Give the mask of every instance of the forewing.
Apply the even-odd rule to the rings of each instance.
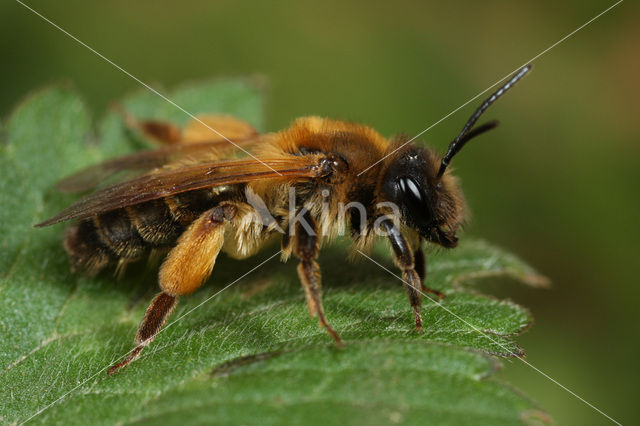
[[[114,158],[103,163],[89,167],[64,179],[57,183],[56,187],[60,192],[70,193],[83,192],[97,188],[102,183],[120,173],[124,173],[126,179],[182,159],[203,157],[210,162],[228,156],[229,152],[240,147],[246,147],[263,140],[265,136],[257,135],[251,135],[233,140],[233,144],[224,139],[219,139],[196,143],[171,145],[152,150],[142,151]]]
[[[262,179],[291,180],[322,177],[330,171],[326,159],[321,155],[309,155],[307,156],[292,156],[262,160],[249,159],[206,163],[186,166],[173,169],[165,169],[140,176],[131,180],[111,186],[95,192],[81,199],[55,216],[35,226],[39,227],[47,226],[68,220],[85,218],[106,212],[184,192],[210,187],[248,182]]]

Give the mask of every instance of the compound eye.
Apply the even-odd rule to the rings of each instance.
[[[428,196],[415,180],[409,177],[403,177],[398,180],[398,185],[401,195],[401,201],[406,210],[406,214],[415,225],[423,225],[430,222],[430,211],[428,205]]]
[[[419,208],[423,206],[426,200],[424,199],[426,198],[416,182],[412,178],[404,177],[399,179],[399,188],[402,194],[403,201],[408,207],[412,207]]]
[[[406,177],[400,179],[399,183],[401,191],[403,192],[405,196],[416,200],[416,201],[422,203],[423,199],[421,192],[416,182],[410,178]]]

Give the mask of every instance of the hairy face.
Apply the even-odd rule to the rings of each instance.
[[[401,216],[401,221],[407,226],[418,232],[423,238],[446,247],[453,247],[457,245],[457,239],[455,233],[464,219],[465,205],[456,179],[448,172],[441,177],[437,177],[441,159],[433,152],[417,146],[407,145],[391,156],[381,176],[380,187],[382,197],[398,206]]]

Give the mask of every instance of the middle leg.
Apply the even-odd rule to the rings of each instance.
[[[318,254],[319,244],[317,226],[307,209],[301,217],[308,227],[304,226],[303,222],[299,222],[295,224],[294,253],[300,260],[297,270],[301,283],[304,289],[307,303],[309,311],[312,317],[317,317],[320,325],[326,329],[329,334],[336,342],[338,346],[343,346],[340,337],[327,321],[323,310],[321,288],[321,277],[320,268],[316,260]]]

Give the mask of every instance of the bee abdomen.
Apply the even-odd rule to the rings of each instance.
[[[115,255],[100,237],[92,219],[79,221],[67,229],[64,240],[64,247],[70,257],[71,267],[73,271],[85,271],[91,274],[97,273],[109,264],[118,259]]]
[[[108,265],[112,264],[121,259],[133,260],[145,257],[149,254],[154,245],[143,238],[130,218],[126,210],[120,209],[87,219],[81,221],[71,226],[67,232],[64,243],[65,248],[71,257],[71,262],[73,270],[82,270],[92,273],[96,273]]]
[[[82,220],[70,227],[65,237],[64,246],[70,256],[73,269],[95,273],[110,265],[123,261],[132,261],[149,256],[153,249],[171,248],[189,224],[202,213],[220,201],[219,193],[209,190],[189,192],[147,202],[112,211],[87,219]]]
[[[165,246],[173,244],[185,229],[184,225],[176,220],[164,199],[160,199],[145,203],[128,207],[127,210],[129,217],[141,238],[146,242],[154,246]]]
[[[151,248],[151,244],[145,241],[142,237],[125,209],[121,209],[105,213],[93,218],[94,225],[100,238],[118,258],[133,259],[140,258],[148,254]]]
[[[169,196],[162,199],[162,202],[169,215],[176,223],[185,224],[191,223],[203,212],[218,204],[229,197],[231,192],[225,187],[219,188],[212,188],[190,191]]]

